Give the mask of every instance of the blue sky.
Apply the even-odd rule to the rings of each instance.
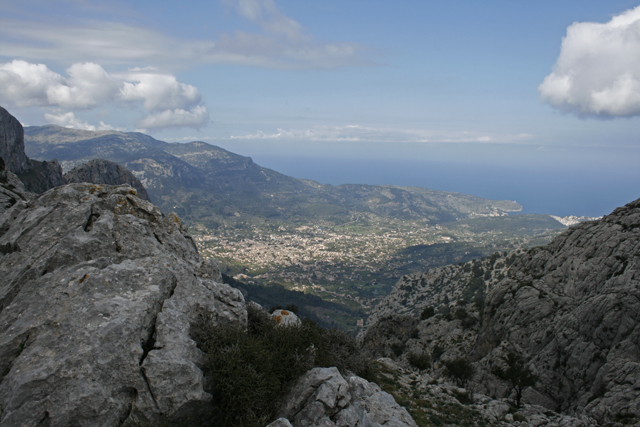
[[[211,0],[190,2],[160,1],[23,0],[19,2],[0,1],[0,103],[26,125],[56,124],[89,129],[140,130],[165,141],[203,140],[252,157],[259,163],[287,173],[333,183],[382,180],[397,185],[415,185],[520,200],[517,190],[496,190],[497,180],[481,181],[498,170],[509,176],[526,171],[520,179],[529,181],[544,173],[538,192],[567,180],[601,186],[600,193],[585,192],[583,197],[608,200],[578,213],[601,214],[638,197],[640,87],[640,10],[638,1],[358,1]],[[397,169],[404,162],[431,164],[455,172],[457,179],[433,184],[415,171],[402,175],[380,171],[379,161]],[[332,160],[346,162],[342,172],[323,172],[321,165]],[[380,174],[347,165],[357,161],[371,161]],[[464,170],[477,170],[464,182]]]

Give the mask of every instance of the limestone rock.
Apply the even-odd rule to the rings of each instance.
[[[426,273],[404,276],[389,295],[373,312],[362,344],[372,346],[372,338],[392,316],[413,316],[417,323],[409,338],[396,343],[389,338],[377,354],[389,354],[388,347],[403,344],[403,353],[395,362],[408,367],[406,354],[410,352],[433,354],[436,344],[443,359],[464,357],[475,363],[476,373],[470,384],[476,392],[496,397],[509,398],[510,385],[492,374],[492,368],[503,364],[508,352],[518,353],[538,378],[537,384],[524,390],[523,402],[580,418],[589,417],[601,423],[623,420],[628,423],[640,423],[640,323],[637,314],[640,310],[640,199],[618,209],[601,219],[576,225],[543,247],[495,255],[484,260],[433,269]],[[442,366],[432,357],[432,375],[442,375]],[[422,310],[430,306],[434,308],[434,315],[420,320]]]
[[[286,399],[281,410],[282,418],[286,418],[295,427],[320,426],[368,426],[373,427],[386,426],[402,427],[417,426],[406,410],[396,403],[392,396],[382,390],[375,384],[356,376],[343,377],[338,370],[334,368],[314,368],[300,378]]]
[[[0,426],[66,426],[71,425],[102,426],[158,424],[163,419],[204,420],[211,417],[211,395],[205,390],[207,382],[200,368],[204,364],[203,355],[189,335],[191,326],[203,314],[216,321],[246,323],[246,310],[241,292],[213,280],[219,277],[211,264],[203,264],[190,237],[175,214],[164,217],[156,206],[135,196],[135,190],[128,186],[108,186],[82,183],[57,187],[29,201],[19,201],[8,209],[0,218],[0,290]]]
[[[637,316],[640,311],[640,199],[618,209],[598,221],[582,223],[573,227],[544,247],[531,250],[516,259],[505,278],[489,291],[485,307],[485,315],[477,346],[478,356],[482,356],[478,366],[487,368],[497,362],[505,350],[516,352],[529,360],[529,365],[539,376],[538,384],[525,396],[531,402],[572,414],[586,414],[603,423],[618,419],[640,421],[640,389],[635,385],[640,383],[640,323]]]
[[[32,195],[26,191],[23,184],[15,174],[5,168],[4,161],[0,157],[0,215],[19,201],[28,201]]]
[[[24,184],[26,190],[36,193],[41,193],[53,187],[65,184],[66,182],[62,176],[62,170],[57,160],[48,161],[38,161],[29,159],[25,154],[24,145],[24,131],[22,126],[19,121],[6,110],[0,106],[0,157],[4,160],[5,168],[10,171],[16,174]]]
[[[275,421],[269,424],[267,427],[293,427],[289,421],[285,418],[280,418]]]
[[[62,174],[62,168],[56,159],[49,161],[39,161],[29,159],[29,168],[26,172],[18,173],[17,175],[23,182],[27,190],[34,193],[40,194],[52,188],[53,188],[67,183]]]
[[[5,109],[0,106],[0,157],[3,158],[7,169],[14,173],[19,173],[26,172],[29,168],[29,160],[26,155],[24,149],[24,133],[23,128],[19,121],[14,117]]]
[[[271,317],[281,326],[298,326],[302,323],[296,314],[287,310],[279,309],[271,313]]]
[[[96,159],[83,164],[64,174],[65,180],[69,183],[75,183],[84,182],[98,184],[120,185],[126,184],[136,189],[139,198],[150,201],[149,195],[140,180],[134,176],[132,172],[117,163],[102,159]]]

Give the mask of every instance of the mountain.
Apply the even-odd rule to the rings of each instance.
[[[5,109],[0,106],[0,158],[3,158],[6,169],[17,175],[23,183],[27,191],[40,193],[56,186],[64,184],[65,180],[62,176],[62,169],[56,160],[48,161],[39,161],[28,158],[24,150],[24,135],[23,128],[19,121],[14,117]]]
[[[353,425],[416,427],[409,414],[378,386],[342,369],[316,367],[334,359],[338,366],[352,366],[355,352],[362,361],[353,339],[338,331],[321,332],[317,326],[307,324],[316,334],[318,348],[293,339],[278,344],[272,354],[285,355],[272,364],[262,362],[260,339],[301,335],[302,327],[284,327],[274,322],[268,313],[255,304],[246,304],[241,292],[223,283],[219,265],[213,260],[200,258],[195,243],[175,213],[164,215],[155,205],[138,197],[138,192],[130,185],[110,185],[105,182],[132,178],[124,168],[104,160],[94,160],[67,174],[68,179],[92,179],[100,183],[79,182],[55,187],[41,194],[32,194],[0,158],[0,325],[0,426],[144,426],[169,425],[212,426],[248,413],[247,419],[260,427],[274,419],[277,406],[282,406],[282,416],[270,426],[292,425],[284,416],[291,417],[295,426],[328,424]],[[21,127],[6,141],[5,123],[0,122],[0,143],[8,165],[17,165],[12,152],[20,154]],[[211,358],[219,351],[230,368],[223,375]],[[303,347],[288,355],[281,345]],[[283,373],[283,384],[274,383],[274,372]],[[239,334],[246,335],[249,345],[238,343]],[[232,404],[223,407],[224,395],[231,395]],[[232,337],[228,346],[219,338]],[[297,375],[289,373],[295,363]],[[290,386],[295,392],[284,396]]]
[[[372,218],[424,219],[437,223],[484,216],[497,216],[521,210],[521,206],[511,201],[496,201],[455,193],[442,192],[414,187],[380,186],[357,184],[334,186],[293,178],[255,164],[251,159],[202,142],[183,144],[162,142],[143,134],[108,131],[93,132],[68,129],[50,125],[25,128],[25,148],[28,155],[37,159],[57,159],[65,171],[95,158],[102,158],[121,164],[134,173],[146,187],[151,198],[166,212],[175,211],[189,222],[199,222],[213,226],[248,226],[252,223],[277,222],[326,222],[333,225],[347,222],[358,216]]]
[[[460,264],[441,267],[423,273],[404,276],[385,299],[375,308],[361,337],[365,346],[372,354],[391,356],[404,363],[416,355],[429,355],[435,375],[444,375],[446,363],[461,359],[473,362],[475,373],[469,384],[474,391],[497,397],[508,397],[512,389],[509,384],[495,374],[496,367],[504,366],[509,354],[517,355],[537,378],[535,385],[524,390],[523,401],[544,406],[554,411],[589,417],[601,423],[618,422],[630,424],[640,422],[640,203],[638,199],[599,220],[575,225],[544,246],[526,250],[522,249]]]

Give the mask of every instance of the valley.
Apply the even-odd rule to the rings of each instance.
[[[401,276],[448,264],[463,262],[519,247],[531,247],[545,244],[566,227],[554,218],[542,215],[514,215],[502,217],[490,217],[432,225],[425,221],[382,220],[372,221],[356,217],[351,221],[337,226],[285,224],[267,227],[254,227],[249,230],[224,226],[212,231],[201,225],[193,225],[191,231],[203,257],[213,257],[219,261],[224,273],[241,282],[253,285],[280,285],[289,290],[315,295],[353,310],[353,314],[343,317],[340,326],[348,330],[356,330],[357,320],[367,316],[370,309],[386,296]]]
[[[49,125],[25,128],[25,151],[31,158],[44,161],[57,159],[64,172],[99,157],[126,167],[145,186],[150,198],[164,213],[175,212],[188,227],[203,256],[218,259],[228,282],[243,290],[245,298],[268,306],[296,304],[302,313],[327,326],[337,326],[355,332],[358,323],[391,289],[401,276],[439,266],[467,261],[518,247],[531,247],[545,244],[567,226],[551,215],[519,214],[523,207],[513,200],[492,200],[459,193],[439,191],[425,188],[359,184],[329,185],[285,175],[258,165],[249,158],[203,142],[167,143],[137,132],[85,131]]]

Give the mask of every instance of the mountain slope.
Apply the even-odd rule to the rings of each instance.
[[[25,130],[25,143],[27,154],[36,159],[58,159],[65,171],[94,158],[102,158],[119,163],[133,171],[146,187],[152,199],[166,211],[175,210],[187,220],[237,226],[267,219],[274,221],[325,221],[330,224],[339,224],[349,221],[355,216],[407,219],[424,219],[436,223],[480,216],[492,216],[522,210],[517,203],[509,201],[496,201],[455,193],[442,192],[413,187],[354,185],[331,186],[290,177],[257,165],[250,158],[237,155],[217,147],[200,142],[185,144],[169,144],[139,133],[125,133],[113,131],[94,132],[74,130],[51,126],[29,127]]]
[[[597,221],[582,223],[563,233],[546,246],[494,256],[464,264],[441,267],[423,273],[404,276],[371,315],[363,342],[373,353],[393,355],[393,349],[400,349],[402,361],[411,353],[433,355],[435,372],[444,373],[443,362],[462,357],[475,361],[476,373],[472,381],[474,390],[495,396],[507,396],[511,388],[492,373],[495,366],[502,366],[507,353],[518,354],[539,378],[535,386],[524,390],[524,401],[571,414],[587,415],[602,423],[614,421],[639,422],[640,416],[640,199]],[[396,331],[406,329],[404,336],[385,333],[392,325]]]

